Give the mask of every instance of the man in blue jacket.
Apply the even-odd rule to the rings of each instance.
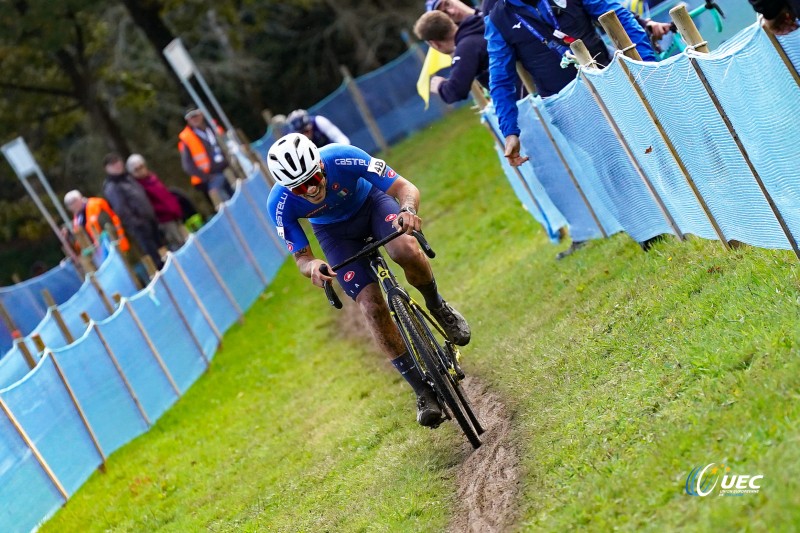
[[[444,102],[449,104],[468,98],[473,81],[477,80],[483,87],[489,88],[489,79],[488,68],[489,62],[484,35],[484,26],[483,15],[471,14],[458,25],[443,11],[434,10],[423,14],[415,24],[414,31],[419,39],[425,41],[433,48],[442,53],[454,56],[449,78],[434,75],[431,79],[430,92],[439,94]]]
[[[611,60],[608,50],[593,25],[599,16],[610,10],[614,10],[643,59],[647,61],[655,61],[656,57],[645,32],[630,12],[615,0],[498,0],[485,20],[489,58],[490,90],[498,118],[500,129],[505,139],[505,155],[512,166],[518,166],[529,159],[520,155],[518,116],[515,91],[516,61],[520,61],[533,78],[540,95],[546,97],[557,93],[576,77],[577,71],[572,67],[561,69],[561,60],[574,40],[581,39],[597,62],[606,66]]]

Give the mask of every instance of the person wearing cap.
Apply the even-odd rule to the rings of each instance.
[[[103,186],[103,194],[112,208],[118,215],[125,227],[144,253],[150,256],[155,264],[159,269],[163,264],[160,250],[162,238],[158,228],[158,224],[154,210],[142,186],[131,176],[126,171],[124,161],[118,153],[108,153],[104,159],[104,166],[106,173],[106,179]]]
[[[350,145],[350,139],[336,126],[328,119],[320,115],[310,115],[305,109],[296,109],[286,118],[292,132],[303,134],[311,140],[318,148],[333,143],[346,144]]]
[[[212,196],[218,196],[220,201],[228,200],[234,193],[224,174],[229,165],[217,140],[217,134],[224,134],[223,130],[217,126],[215,131],[206,121],[201,110],[191,105],[186,111],[184,118],[187,124],[179,135],[178,149],[181,155],[181,162],[183,170],[191,177],[191,183],[193,187],[201,192],[215,206]]]
[[[85,231],[93,246],[98,247],[100,243],[100,237],[107,224],[112,224],[117,234],[117,244],[120,251],[127,252],[130,246],[120,219],[105,199],[98,197],[85,198],[79,190],[71,190],[64,196],[64,204],[73,215],[73,233],[77,234],[81,230]]]
[[[183,212],[178,200],[163,183],[154,172],[149,169],[143,156],[139,154],[133,154],[126,160],[126,169],[131,175],[143,188],[154,210],[159,228],[166,241],[167,246],[170,251],[177,251],[185,242],[188,237],[188,233],[182,222]]]
[[[427,11],[415,22],[414,31],[416,36],[441,53],[453,56],[452,65],[449,78],[433,76],[430,82],[430,91],[440,96],[444,102],[449,104],[465,99],[469,96],[472,83],[475,79],[485,88],[489,87],[488,59],[487,44],[484,36],[485,26],[481,12],[457,0],[429,0],[426,4]]]

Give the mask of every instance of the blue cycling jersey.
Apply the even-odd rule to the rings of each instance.
[[[329,144],[319,150],[326,178],[326,195],[322,204],[315,204],[293,193],[287,188],[277,184],[272,188],[267,202],[268,212],[276,226],[279,235],[285,239],[289,252],[302,249],[310,244],[299,222],[302,217],[308,219],[315,224],[328,224],[345,221],[354,215],[364,203],[373,185],[385,193],[399,176],[384,161],[372,157],[364,151],[354,146],[339,144]]]

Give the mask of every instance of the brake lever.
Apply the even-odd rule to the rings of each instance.
[[[435,258],[436,254],[429,244],[421,231],[413,230],[411,234],[417,239],[420,246],[423,250],[426,255],[430,258]],[[402,217],[398,217],[398,223],[402,228],[403,221]]]
[[[337,309],[342,309],[342,303],[329,280],[325,280],[323,283],[323,288],[325,292],[327,298],[331,306]],[[325,275],[330,275],[327,265],[324,264],[320,266],[320,272]]]

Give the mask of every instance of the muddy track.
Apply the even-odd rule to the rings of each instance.
[[[519,456],[511,441],[511,423],[507,410],[498,395],[492,392],[477,378],[467,377],[463,383],[464,389],[486,431],[481,437],[484,444],[476,451],[465,441],[463,445],[465,452],[465,459],[458,468],[457,510],[447,531],[455,533],[469,532],[480,533],[502,532],[513,523],[515,516],[515,503],[518,490],[519,474]]]
[[[478,378],[468,376],[462,385],[486,431],[481,437],[484,444],[474,451],[466,438],[462,439],[460,455],[464,458],[457,468],[457,507],[448,529],[452,533],[472,532],[477,533],[492,533],[505,531],[515,520],[515,504],[519,483],[519,456],[511,441],[511,423],[509,414],[499,395],[489,390]],[[373,343],[372,338],[356,305],[348,298],[344,298],[345,309],[337,317],[337,328],[343,337]]]

